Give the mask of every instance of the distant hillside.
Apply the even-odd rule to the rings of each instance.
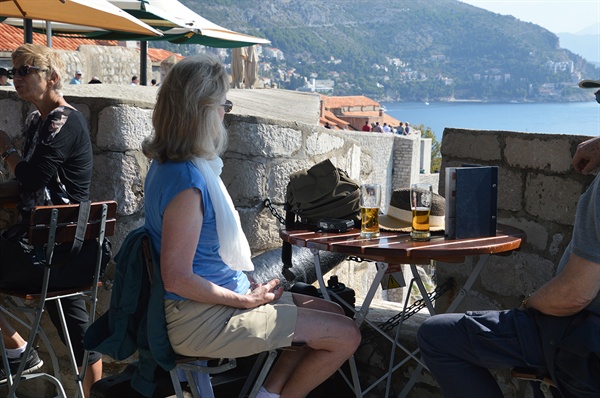
[[[600,71],[581,57],[559,47],[559,37],[536,25],[519,21],[512,17],[492,13],[455,0],[231,0],[180,0],[186,5],[211,21],[238,31],[268,38],[286,56],[284,61],[267,60],[275,70],[295,70],[291,77],[272,76],[281,86],[293,89],[300,87],[312,78],[334,80],[334,95],[362,94],[378,99],[403,100],[483,99],[498,100],[574,100],[580,92],[571,87],[579,78],[600,78]]]
[[[597,65],[600,65],[600,23],[588,27],[575,34],[569,33],[559,33],[557,34],[560,40],[561,47],[568,49],[574,53],[580,55],[587,60]]]

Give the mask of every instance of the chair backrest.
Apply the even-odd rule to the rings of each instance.
[[[75,239],[80,207],[77,203],[72,205],[42,206],[35,207],[31,214],[28,237],[29,243],[33,246],[39,245],[47,243],[51,229],[53,214],[56,214],[56,228],[54,241],[57,243],[66,242],[73,242]],[[102,215],[104,205],[106,205],[107,214],[104,235],[109,236],[114,235],[116,223],[117,202],[113,201],[92,202],[91,203],[84,240],[94,239],[100,236]],[[54,209],[57,213],[52,213]]]

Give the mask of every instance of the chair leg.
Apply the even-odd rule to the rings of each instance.
[[[3,342],[2,343],[3,352],[2,350],[3,361],[5,365],[5,371],[7,378],[8,390],[7,397],[16,397],[16,391],[21,381],[37,378],[46,379],[54,384],[60,397],[66,397],[62,384],[58,378],[42,372],[23,375],[26,363],[26,359],[34,348],[35,342],[39,333],[42,331],[40,324],[44,309],[45,296],[38,303],[34,311],[35,315],[29,327],[30,331],[27,341],[27,347],[22,356],[25,360],[21,361],[15,375],[12,375],[8,364],[8,360]],[[50,270],[46,269],[44,276],[44,285],[46,286],[49,279]]]
[[[256,397],[258,391],[263,384],[277,356],[277,350],[271,350],[269,351],[260,353],[255,362],[238,397],[239,398],[246,398],[244,397],[252,398]]]
[[[6,315],[26,328],[31,330],[31,325],[35,317],[30,313],[35,311],[28,311],[32,309],[26,307],[21,299],[16,297],[9,297],[8,300],[11,308],[15,309],[24,313],[29,320],[29,324],[25,322],[3,306],[0,306],[0,310]],[[60,368],[55,350],[44,330],[41,328],[38,330],[38,334],[47,350],[52,362],[53,375],[61,382]],[[37,341],[33,346],[37,348]]]
[[[184,379],[187,381],[193,398],[214,398],[214,393],[211,382],[210,375],[211,368],[207,366],[207,361],[199,361],[187,362],[184,364],[178,364],[177,369],[180,382]]]
[[[177,368],[173,368],[169,373],[170,373],[171,380],[172,382],[176,397],[179,398],[185,398],[181,386],[177,372]]]
[[[57,297],[56,302],[59,318],[60,318],[61,326],[65,340],[65,344],[69,355],[69,360],[73,370],[73,372],[77,386],[77,392],[76,397],[83,398],[85,397],[83,389],[83,377],[78,370],[78,368],[73,348],[64,313],[61,299]],[[82,364],[82,372],[85,372],[85,361]]]

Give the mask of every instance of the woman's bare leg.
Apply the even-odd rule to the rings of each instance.
[[[84,381],[83,386],[85,397],[88,398],[91,396],[91,388],[94,383],[102,378],[102,373],[103,365],[102,358],[91,365],[88,365],[87,367]]]
[[[0,315],[0,327],[2,331],[2,336],[6,349],[16,349],[21,347],[27,343],[14,328],[5,318],[3,315]]]
[[[339,305],[325,300],[308,296],[294,294],[294,301],[298,306],[298,316],[294,338],[294,342],[307,344],[305,350],[284,351],[281,355],[264,385],[269,392],[280,393],[282,397],[303,397],[333,374],[355,351],[360,343],[360,331],[351,319],[343,315],[344,311]]]

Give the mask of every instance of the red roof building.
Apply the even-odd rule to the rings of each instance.
[[[0,52],[11,53],[24,42],[24,32],[22,29],[5,24],[0,23]],[[118,45],[118,42],[114,40],[96,40],[75,38],[71,38],[52,36],[52,47],[61,50],[69,50],[74,51],[81,45],[87,44],[90,45],[97,45],[114,46]],[[33,43],[38,44],[46,45],[47,41],[46,35],[33,32]]]
[[[370,124],[378,122],[381,126],[385,123],[392,127],[397,127],[400,123],[400,121],[391,116],[386,114],[384,108],[377,102],[365,96],[325,96],[321,95],[321,112],[320,123],[323,127],[327,121],[332,129],[343,129],[361,131],[366,121]]]

